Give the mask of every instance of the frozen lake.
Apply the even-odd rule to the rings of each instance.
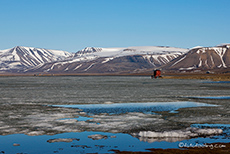
[[[70,77],[0,77],[1,91],[0,90],[1,98],[0,103],[37,103],[50,105],[53,104],[78,104],[111,103],[144,102],[171,102],[178,101],[178,97],[189,96],[230,96],[230,91],[229,87],[230,83],[222,82],[206,82],[199,80],[183,80],[165,79],[153,80],[148,77],[134,77],[126,76],[122,77],[118,76],[84,76],[76,77],[72,76]]]
[[[201,143],[230,142],[229,135],[230,113],[230,82],[216,82],[197,80],[161,79],[151,79],[150,77],[134,76],[63,76],[60,77],[0,77],[0,151],[11,153],[21,152],[34,153],[38,152],[47,153],[53,152],[66,153],[64,152],[73,153],[79,150],[82,152],[107,152],[112,149],[136,151],[145,151],[149,148],[163,148],[178,148],[179,142],[194,142],[198,141]],[[97,134],[102,135],[102,139],[94,140],[88,136]],[[48,143],[47,140],[61,138],[60,142]],[[13,146],[14,142],[21,146]],[[71,141],[71,138],[81,139]],[[127,139],[130,144],[125,144]],[[70,139],[69,143],[64,139]]]

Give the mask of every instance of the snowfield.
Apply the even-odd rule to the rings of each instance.
[[[100,48],[88,47],[82,50],[78,51],[75,55],[76,58],[85,57],[87,60],[89,56],[90,61],[91,59],[90,57],[111,57],[109,58],[114,57],[112,58],[119,57],[133,55],[158,55],[165,56],[170,55],[168,56],[175,55],[180,55],[185,53],[188,52],[188,49],[179,48],[171,47],[167,47],[149,46],[139,46],[141,47],[136,47],[118,48]]]

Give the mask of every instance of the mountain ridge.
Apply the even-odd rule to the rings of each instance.
[[[173,71],[182,72],[197,71],[195,72],[204,71],[221,71],[225,69],[229,69],[230,67],[230,44],[221,44],[223,45],[219,45],[212,47],[197,47],[193,48],[188,52],[185,54],[173,60],[167,64],[161,67],[161,69],[165,70],[169,70]]]
[[[16,72],[22,70],[29,68],[45,63],[53,61],[62,60],[72,56],[72,54],[68,52],[59,50],[53,50],[40,48],[28,47],[21,46],[17,46],[9,49],[1,50],[0,51],[0,71]]]

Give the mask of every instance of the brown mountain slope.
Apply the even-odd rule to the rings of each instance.
[[[161,67],[164,70],[177,71],[181,72],[182,71],[188,72],[189,71],[193,71],[197,72],[202,71],[226,71],[230,70],[230,44],[225,44],[227,45],[223,45],[214,47],[204,47],[194,48],[192,49],[187,53],[178,57],[167,64]]]

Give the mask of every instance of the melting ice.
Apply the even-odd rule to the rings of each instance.
[[[204,103],[200,103],[194,102],[185,101],[183,102],[156,102],[136,103],[124,103],[104,104],[90,104],[70,105],[52,105],[56,107],[76,108],[81,109],[85,112],[89,114],[98,114],[102,113],[115,114],[119,114],[133,112],[138,112],[145,113],[149,114],[150,113],[154,114],[154,112],[169,111],[171,112],[177,110],[181,108],[195,107],[208,106],[218,106]]]

